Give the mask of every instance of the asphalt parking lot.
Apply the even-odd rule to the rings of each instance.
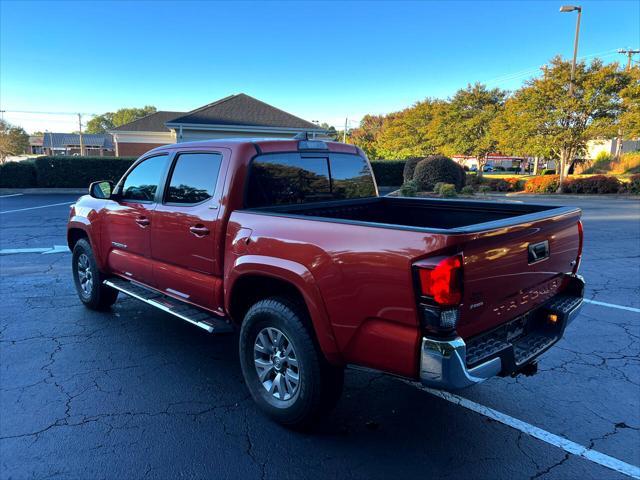
[[[121,297],[111,312],[99,313],[85,309],[76,297],[71,278],[70,254],[44,251],[64,244],[67,210],[75,195],[25,195],[0,198],[0,477],[4,479],[51,478],[368,478],[627,478],[640,463],[640,201],[606,198],[537,199],[541,203],[577,205],[584,209],[585,245],[581,273],[587,278],[587,299],[611,305],[586,304],[579,318],[568,329],[565,338],[541,358],[539,373],[533,377],[497,378],[458,393],[459,397],[445,399],[388,376],[352,370],[347,371],[345,392],[335,412],[312,434],[293,433],[274,424],[258,412],[244,387],[237,356],[237,338],[233,335],[216,337],[140,303]],[[591,452],[583,458],[555,445],[535,428],[574,442]],[[517,429],[481,410],[486,407],[522,422]],[[606,468],[608,456],[619,462]],[[43,249],[19,254],[15,249]]]

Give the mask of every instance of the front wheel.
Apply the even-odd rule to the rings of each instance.
[[[343,369],[329,364],[315,342],[307,322],[306,312],[295,303],[283,298],[269,298],[258,302],[251,307],[244,318],[240,334],[240,357],[243,376],[253,398],[261,409],[278,422],[288,427],[299,429],[308,427],[323,414],[334,407],[340,396],[343,385]]]
[[[74,246],[72,257],[72,268],[74,281],[78,295],[83,304],[91,309],[98,310],[104,310],[109,308],[117,299],[118,291],[103,284],[103,275],[98,269],[92,250],[90,243],[85,239],[80,239]]]

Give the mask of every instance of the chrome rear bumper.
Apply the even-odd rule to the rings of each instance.
[[[423,337],[421,346],[420,359],[420,380],[424,385],[435,388],[449,390],[460,389],[473,385],[500,374],[507,375],[518,370],[514,367],[513,356],[503,355],[496,356],[471,368],[467,368],[467,346],[464,340],[459,337],[449,340],[443,340],[435,338]],[[519,367],[531,362],[562,337],[564,330],[578,315],[582,306],[582,299],[584,282],[581,277],[577,276],[573,278],[580,288],[574,291],[573,295],[574,300],[567,309],[562,308],[568,303],[552,299],[550,304],[558,308],[557,312],[562,315],[562,321],[557,336],[544,348],[518,366]]]
[[[449,341],[442,341],[426,337],[422,339],[420,371],[421,382],[427,386],[444,389],[458,389],[470,386],[497,375],[502,371],[502,360],[498,357],[471,369],[466,368],[466,345],[463,339],[459,337]]]

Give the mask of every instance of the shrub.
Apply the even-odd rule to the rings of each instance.
[[[8,162],[0,166],[0,188],[30,188],[36,186],[36,175],[33,162],[29,161],[23,161],[21,162]]]
[[[452,184],[442,184],[440,188],[439,193],[442,197],[449,198],[455,197],[457,196],[456,191],[456,186]]]
[[[99,180],[110,180],[115,181],[120,178],[134,161],[136,157],[91,157],[69,156],[43,156],[35,159],[35,168],[38,187],[47,187],[54,188],[61,187],[74,188],[87,187],[91,182]]]
[[[508,192],[521,191],[524,187],[524,180],[516,178],[510,177],[508,178],[489,178],[486,182],[489,186],[492,191],[504,192]]]
[[[464,170],[455,162],[449,158],[444,156],[429,156],[417,164],[414,174],[414,180],[416,180],[421,191],[432,191],[435,185],[439,182],[453,184],[456,190],[460,190],[464,184],[465,180]]]
[[[542,175],[556,175],[556,170],[554,169],[543,169],[542,171]]]
[[[466,174],[465,185],[469,185],[475,187],[477,187],[483,183],[483,177],[479,177],[478,175],[474,174]]]
[[[465,195],[474,195],[474,190],[472,186],[470,185],[466,185],[461,189],[461,193]]]
[[[404,182],[403,175],[405,164],[405,160],[377,160],[375,161],[370,161],[376,181],[379,186],[396,186],[403,185]]]
[[[437,182],[433,188],[433,192],[437,194],[439,194],[442,187],[443,186],[447,183],[444,182]]]
[[[612,173],[629,173],[636,174],[640,173],[640,152],[629,152],[621,155],[620,161],[614,164],[614,168]]]
[[[554,193],[557,191],[559,184],[559,176],[555,175],[544,175],[542,176],[538,176],[527,180],[524,186],[524,191],[531,193]]]
[[[417,184],[414,180],[411,180],[406,182],[401,186],[400,191],[400,195],[406,197],[415,197],[417,193],[418,189]]]
[[[627,190],[629,193],[636,194],[640,194],[640,174],[635,174],[630,177],[630,181],[627,185]]]
[[[481,185],[478,187],[478,191],[483,194],[486,194],[491,190],[489,186],[487,185]]]
[[[622,184],[616,177],[601,175],[596,175],[588,177],[580,177],[568,178],[566,182],[563,185],[563,190],[565,193],[588,194],[596,194],[617,193],[621,190]]]
[[[415,157],[417,158],[411,158],[407,159],[404,166],[403,175],[404,181],[407,182],[413,180],[414,174],[415,169],[417,165],[424,158]]]

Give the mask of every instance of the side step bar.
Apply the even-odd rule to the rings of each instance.
[[[134,298],[166,312],[203,329],[210,333],[228,333],[234,330],[230,322],[224,318],[215,316],[207,312],[134,282],[118,278],[111,278],[102,282],[106,285]]]

